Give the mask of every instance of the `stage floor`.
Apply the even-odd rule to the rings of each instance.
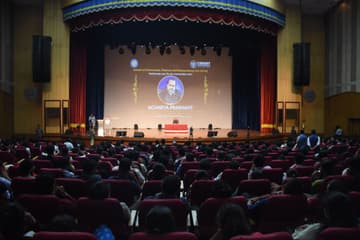
[[[96,136],[95,139],[96,142],[101,141],[105,141],[109,140],[114,141],[118,140],[131,141],[140,141],[144,142],[149,141],[154,141],[160,139],[164,139],[168,142],[174,141],[181,142],[192,141],[201,142],[228,141],[233,141],[237,142],[242,141],[248,141],[271,140],[279,139],[283,136],[274,136],[270,133],[260,133],[259,131],[243,129],[217,129],[209,130],[206,128],[198,128],[193,130],[192,137],[189,132],[185,133],[167,133],[164,129],[160,130],[155,128],[138,129],[138,130],[122,128],[117,128],[115,129],[104,129],[104,136]],[[142,132],[144,135],[144,137],[135,137],[134,132]],[[238,135],[235,137],[229,137],[228,134],[230,132],[234,132]],[[126,136],[117,136],[117,132],[126,132]],[[216,132],[216,136],[208,136],[209,131]]]

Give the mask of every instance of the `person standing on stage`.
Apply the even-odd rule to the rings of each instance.
[[[94,114],[92,113],[91,113],[88,119],[89,124],[89,128],[90,130],[94,130],[96,125],[96,119]]]

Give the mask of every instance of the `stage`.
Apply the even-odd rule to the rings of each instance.
[[[189,132],[183,133],[166,133],[165,129],[149,128],[143,129],[141,128],[137,130],[128,128],[116,128],[112,129],[104,129],[104,136],[95,135],[94,139],[94,143],[97,144],[104,141],[112,141],[110,142],[122,141],[126,143],[133,142],[154,142],[157,140],[165,139],[168,144],[175,142],[181,144],[189,141],[196,143],[200,142],[204,143],[221,142],[236,142],[259,141],[266,141],[264,142],[281,140],[287,136],[279,135],[274,136],[270,133],[260,133],[259,131],[243,129],[216,129],[209,130],[206,128],[194,128],[191,136]],[[86,145],[90,145],[91,138],[89,132],[86,134],[79,134],[75,133],[72,135],[60,135],[62,136],[48,135],[44,137],[47,139],[56,140],[57,137],[68,138],[84,142]],[[120,131],[124,136],[116,136]],[[229,132],[234,136],[228,136]]]

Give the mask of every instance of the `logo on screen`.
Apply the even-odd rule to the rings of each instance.
[[[178,77],[174,76],[164,76],[159,82],[157,88],[157,93],[160,100],[164,103],[169,105],[173,105],[176,104],[182,100],[184,93],[184,86],[182,82]]]

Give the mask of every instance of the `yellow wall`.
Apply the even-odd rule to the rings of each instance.
[[[300,127],[304,127],[306,132],[310,132],[314,128],[321,134],[324,130],[324,96],[323,92],[324,84],[324,50],[325,41],[323,20],[321,16],[305,16],[301,19],[300,11],[298,7],[289,5],[286,9],[286,27],[280,31],[278,35],[278,66],[277,71],[278,75],[277,84],[277,101],[284,102],[298,102],[300,107],[300,119],[299,123]],[[293,44],[300,42],[309,42],[311,47],[310,56],[310,86],[306,87],[294,87],[293,80]],[[309,103],[303,100],[303,91],[313,90],[316,96],[315,101]],[[286,124],[286,132],[290,132],[291,124]],[[295,104],[289,107],[297,108]]]
[[[298,8],[292,6],[286,8],[286,25],[283,29],[279,31],[278,36],[278,42],[277,53],[278,57],[277,64],[277,101],[282,102],[301,102],[301,95],[298,89],[294,89],[293,84],[293,43],[300,41],[301,37],[301,21],[300,12]],[[293,122],[287,124],[285,132],[290,132],[291,127],[296,124]]]
[[[16,7],[14,14],[14,52],[13,56],[14,66],[13,70],[14,86],[14,134],[33,134],[37,124],[42,123],[41,106],[41,85],[37,85],[32,82],[32,35],[42,35],[42,11],[41,7],[32,7],[27,6],[23,7]],[[39,94],[37,99],[26,99],[24,93],[26,89],[40,89]]]
[[[69,66],[70,62],[69,58],[70,50],[70,30],[68,26],[63,22],[63,17],[61,5],[61,0],[48,0],[44,2],[44,11],[43,34],[52,37],[51,62],[51,83],[45,85],[43,93],[43,100],[69,100]]]
[[[302,112],[302,121],[304,122],[306,131],[311,131],[311,129],[316,129],[317,132],[322,133],[324,132],[324,86],[325,64],[325,32],[323,20],[321,16],[304,16],[302,21],[303,37],[303,42],[310,42],[310,85],[303,88],[303,91],[313,91],[315,94],[315,100],[312,102],[303,101]]]
[[[344,130],[344,134],[347,135],[360,134],[359,129],[355,130],[350,126],[348,119],[353,118],[360,119],[360,109],[358,105],[360,101],[360,93],[345,93],[330,97],[325,100],[325,133],[328,135],[332,135],[337,124]],[[350,131],[353,130],[353,132]]]

